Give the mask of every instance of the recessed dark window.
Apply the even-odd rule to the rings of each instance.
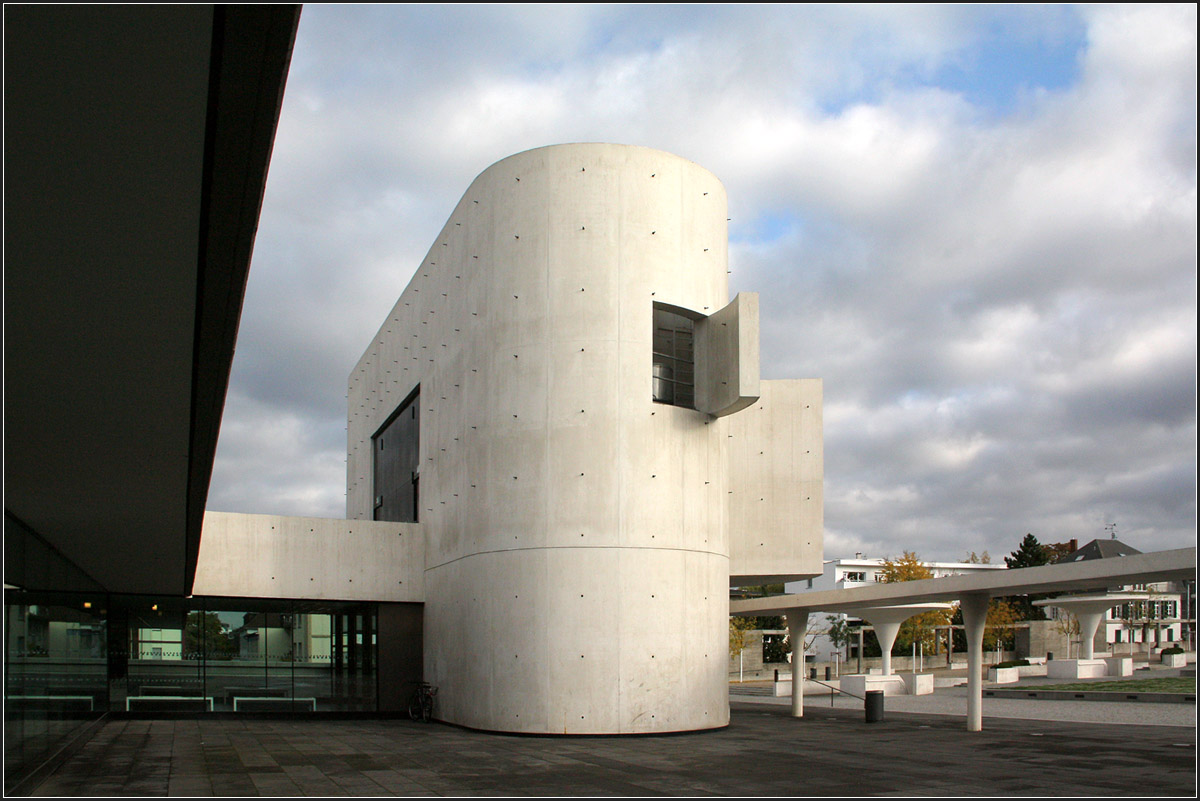
[[[396,410],[373,437],[373,469],[374,487],[373,520],[403,522],[418,522],[419,484],[419,386]]]
[[[662,308],[656,304],[653,313],[654,322],[653,339],[653,401],[688,408],[695,408],[694,391],[693,320]]]

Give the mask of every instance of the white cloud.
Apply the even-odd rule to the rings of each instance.
[[[826,396],[826,554],[917,552],[928,558],[958,558],[968,550],[1006,553],[1030,530],[1046,541],[1096,537],[1113,518],[1143,551],[1195,541],[1196,20],[1194,6],[604,6],[307,7],[303,13],[264,206],[210,506],[225,502],[247,511],[341,514],[345,378],[470,181],[493,161],[531,147],[566,141],[617,141],[673,151],[712,170],[731,198],[733,289],[763,292],[763,371],[767,377],[823,376]],[[1021,47],[1065,48],[1081,32],[1082,49],[1056,55],[1070,81],[1039,85],[983,58],[1007,38]],[[970,91],[939,80],[951,73],[984,78]]]

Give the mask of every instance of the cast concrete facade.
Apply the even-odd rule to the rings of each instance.
[[[424,535],[419,524],[229,513],[206,511],[194,589],[195,595],[262,598],[410,603],[424,601]]]
[[[409,398],[419,405],[418,527],[423,531],[425,678],[439,687],[438,718],[479,729],[536,733],[629,733],[704,729],[727,725],[727,619],[730,576],[807,576],[821,572],[821,382],[759,381],[757,295],[728,296],[726,195],[715,176],[680,157],[639,147],[589,143],[541,148],[503,159],[474,180],[349,379],[347,517],[369,521],[384,489],[373,482],[375,437]],[[694,408],[653,401],[655,306],[694,322]]]

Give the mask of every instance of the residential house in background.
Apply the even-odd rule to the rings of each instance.
[[[1185,600],[1194,596],[1194,582],[1162,582],[1110,588],[1113,592],[1146,594],[1143,600],[1125,600],[1109,609],[1102,625],[1098,628],[1093,645],[1097,652],[1110,651],[1115,654],[1141,653],[1153,648],[1165,647],[1184,640],[1188,615],[1185,606]],[[1057,560],[1061,563],[1123,557],[1142,552],[1118,539],[1114,535],[1107,539],[1095,539]],[[1053,607],[1048,610],[1049,615],[1061,616],[1063,611]]]

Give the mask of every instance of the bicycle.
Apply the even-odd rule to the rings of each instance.
[[[435,695],[437,694],[437,687],[431,685],[427,682],[418,682],[408,708],[410,720],[428,722],[432,719]]]

